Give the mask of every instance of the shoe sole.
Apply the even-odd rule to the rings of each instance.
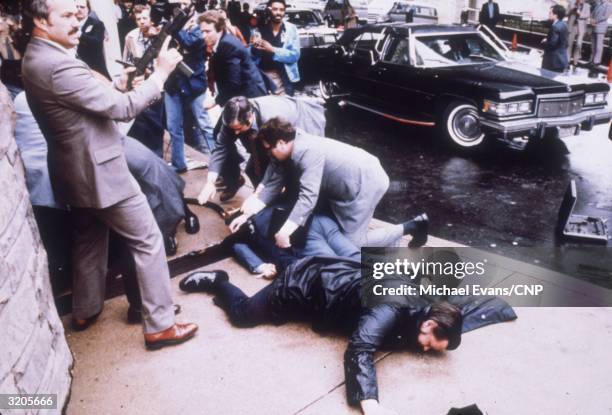
[[[158,350],[165,347],[177,345],[181,344],[194,337],[195,331],[189,335],[180,339],[165,340],[158,342],[153,342],[153,343],[145,341],[145,345],[147,350],[151,351]]]

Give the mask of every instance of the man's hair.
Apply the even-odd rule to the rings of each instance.
[[[276,117],[269,120],[260,127],[258,135],[258,139],[266,142],[271,148],[275,147],[279,140],[282,140],[287,142],[295,140],[296,131],[292,125],[281,117]]]
[[[242,7],[243,9],[243,11],[248,11],[250,8],[250,4],[245,2]]]
[[[137,4],[133,6],[132,12],[134,16],[138,14],[140,14],[145,11],[149,11],[150,13],[151,9],[150,6],[145,4]]]
[[[222,121],[224,125],[229,126],[237,122],[243,125],[248,124],[253,111],[253,106],[247,98],[243,96],[238,96],[230,99],[225,105],[222,116]]]
[[[439,340],[447,339],[449,343],[447,349],[450,350],[456,349],[459,345],[461,341],[461,332],[463,320],[459,308],[447,302],[439,302],[431,305],[429,310],[426,315],[425,320],[432,320],[438,324],[433,330],[434,336]]]
[[[267,7],[271,7],[273,3],[282,3],[285,8],[286,8],[286,4],[285,0],[268,0],[267,3]]]
[[[562,5],[558,5],[558,4],[551,7],[551,9],[553,14],[556,15],[559,20],[562,20],[566,15],[566,10]]]
[[[46,0],[23,0],[22,5],[22,11],[24,18],[37,19],[48,19],[49,15],[49,8]]]
[[[226,26],[226,19],[220,15],[219,11],[213,10],[208,10],[201,15],[198,20],[198,23],[204,23],[213,24],[216,31],[221,32],[225,30]]]

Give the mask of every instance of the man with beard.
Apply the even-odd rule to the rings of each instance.
[[[29,0],[23,2],[24,15],[33,34],[23,59],[23,79],[28,102],[48,144],[48,163],[51,182],[58,202],[70,206],[74,216],[73,266],[74,283],[83,295],[73,299],[73,320],[78,326],[85,327],[96,319],[103,307],[109,227],[124,238],[133,257],[142,299],[143,327],[145,344],[148,349],[155,349],[183,342],[193,337],[198,328],[194,323],[180,324],[175,322],[168,269],[161,233],[145,197],[128,169],[117,121],[126,121],[136,116],[150,103],[160,98],[164,83],[181,59],[180,54],[165,44],[157,59],[155,73],[147,80],[136,85],[133,90],[126,92],[128,71],[113,86],[95,76],[87,65],[74,57],[72,51],[79,43],[79,24],[74,0]]]
[[[260,68],[274,83],[276,87],[276,94],[285,94],[293,96],[296,83],[300,81],[298,62],[300,55],[300,41],[296,26],[289,22],[284,21],[286,5],[284,0],[269,0],[267,5],[270,16],[270,21],[260,29],[260,36],[253,35],[251,40],[254,50],[253,54]]]

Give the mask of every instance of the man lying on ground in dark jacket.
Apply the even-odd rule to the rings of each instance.
[[[391,414],[378,403],[378,393],[374,360],[374,353],[381,348],[410,349],[426,352],[431,350],[438,352],[457,348],[461,340],[462,316],[458,308],[446,302],[430,304],[418,300],[408,306],[381,303],[367,308],[362,303],[363,288],[360,262],[340,258],[324,257],[308,257],[292,263],[270,284],[250,298],[230,282],[228,276],[224,271],[197,271],[184,278],[179,285],[182,290],[188,292],[209,292],[215,294],[214,302],[226,312],[232,324],[238,327],[251,327],[266,323],[280,324],[290,320],[308,318],[313,320],[313,326],[316,330],[343,329],[353,331],[344,358],[347,397],[350,405],[360,405],[364,414]]]

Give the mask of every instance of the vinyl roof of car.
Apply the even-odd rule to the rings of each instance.
[[[394,22],[392,23],[383,23],[366,25],[351,29],[346,29],[338,42],[341,44],[346,44],[351,41],[364,32],[370,32],[379,31],[385,28],[393,28],[401,34],[408,34],[408,30],[411,29],[416,34],[454,33],[476,33],[478,32],[476,28],[472,26],[431,24],[415,23]]]

